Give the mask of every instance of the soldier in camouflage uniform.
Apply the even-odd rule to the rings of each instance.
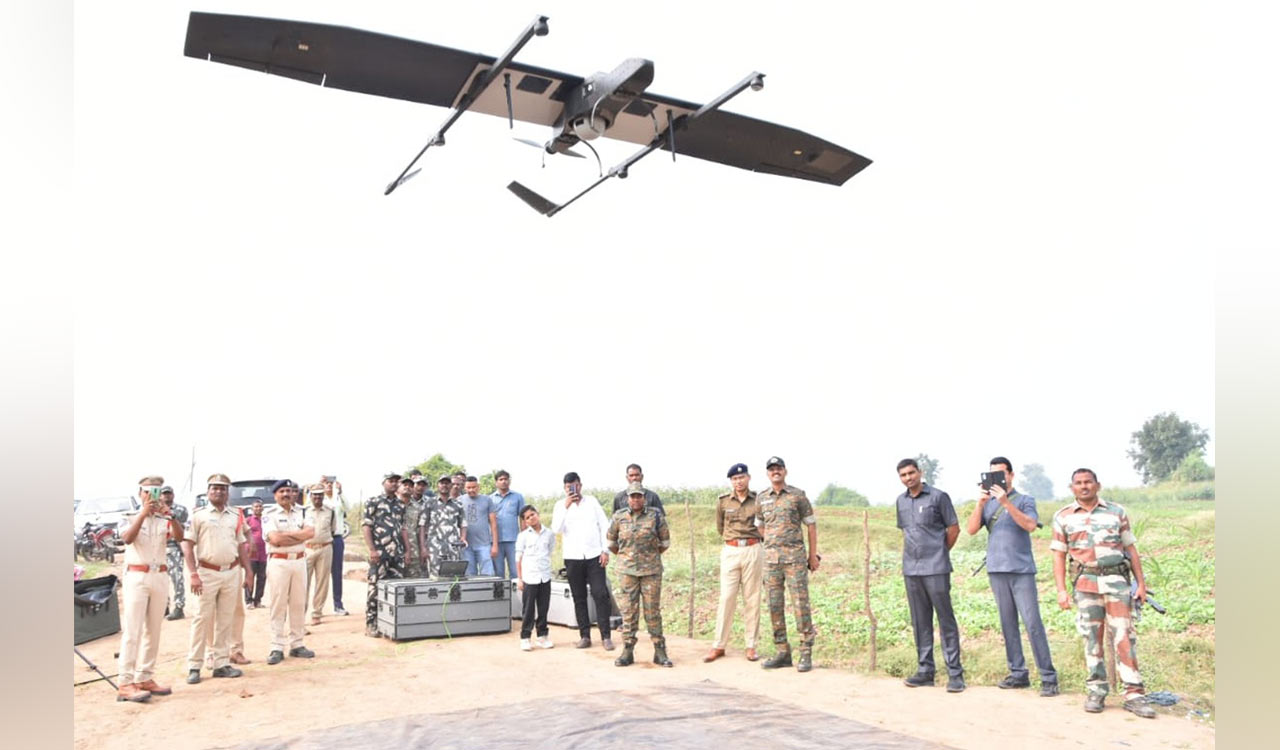
[[[615,511],[606,535],[610,550],[617,555],[622,592],[624,650],[615,661],[616,667],[633,664],[641,601],[643,601],[644,615],[654,649],[654,663],[664,667],[674,666],[666,654],[661,615],[662,554],[670,547],[670,533],[664,512],[656,507],[646,506],[646,490],[638,481],[628,487],[628,507]]]
[[[425,509],[427,500],[423,495],[427,485],[427,480],[419,475],[413,484],[413,490],[409,500],[404,509],[404,527],[408,533],[408,553],[406,557],[406,577],[411,578],[427,578],[427,567],[420,535],[417,532],[419,528],[421,517]]]
[[[171,584],[171,605],[166,620],[178,620],[184,618],[185,590],[183,575],[183,553],[179,544],[170,536],[166,544],[166,561]],[[175,503],[174,492],[170,486],[162,487],[161,497],[165,504],[168,512],[184,529],[189,519],[187,508]]]
[[[369,499],[365,504],[362,520],[362,533],[370,556],[367,577],[366,636],[380,637],[376,625],[377,618],[376,589],[378,580],[404,578],[403,557],[406,545],[403,523],[404,503],[394,495],[401,477],[398,473],[392,472],[385,475],[383,481],[384,493]]]
[[[441,562],[461,559],[460,549],[465,532],[465,513],[460,502],[450,497],[452,484],[448,476],[439,478],[437,498],[427,503],[419,519],[419,537],[427,555],[427,576],[433,578],[438,577]]]
[[[1101,713],[1109,687],[1104,652],[1104,627],[1112,631],[1115,648],[1116,671],[1125,693],[1124,708],[1144,718],[1154,718],[1156,712],[1147,702],[1136,659],[1131,600],[1145,601],[1146,592],[1145,579],[1128,516],[1120,505],[1102,500],[1097,493],[1100,487],[1094,471],[1083,468],[1073,472],[1071,489],[1077,500],[1054,514],[1053,537],[1050,548],[1054,556],[1054,575],[1060,608],[1070,610],[1072,598],[1066,590],[1066,565],[1068,554],[1071,558],[1078,631],[1085,639],[1088,697],[1084,705],[1085,712]],[[1136,577],[1137,588],[1131,597],[1130,574]]]
[[[808,593],[808,572],[818,570],[820,559],[817,549],[816,516],[804,491],[785,483],[787,471],[782,459],[775,456],[768,459],[766,469],[772,486],[757,495],[756,525],[760,528],[765,562],[764,581],[777,653],[761,664],[766,670],[793,665],[786,629],[784,588],[790,588],[797,631],[801,639],[799,660],[796,664],[797,671],[806,672],[812,668],[812,649],[816,632],[812,622]],[[807,527],[808,555],[805,550],[803,527]]]

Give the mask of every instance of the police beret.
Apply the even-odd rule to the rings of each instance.
[[[727,477],[731,478],[739,474],[748,474],[748,467],[743,463],[736,463],[728,469]]]
[[[291,488],[297,488],[297,485],[292,480],[286,479],[282,479],[276,481],[271,487],[272,495],[282,489]]]
[[[785,462],[781,458],[776,456],[772,456],[767,460],[766,465],[766,469],[770,468],[776,465],[781,467],[786,468]]]

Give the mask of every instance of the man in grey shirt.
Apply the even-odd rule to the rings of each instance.
[[[465,516],[466,528],[466,546],[462,552],[467,564],[466,575],[494,576],[493,560],[498,554],[498,538],[496,526],[496,513],[493,507],[491,495],[479,495],[478,479],[474,476],[466,476],[464,484],[465,493],[460,499]]]
[[[1006,457],[998,456],[989,461],[991,472],[1004,472],[1005,487],[996,484],[984,489],[968,519],[966,530],[971,536],[984,526],[989,530],[986,563],[990,584],[996,600],[1010,673],[997,684],[1002,689],[1030,687],[1029,674],[1024,656],[1018,622],[1020,614],[1025,625],[1041,680],[1041,697],[1059,695],[1058,677],[1052,663],[1046,632],[1040,615],[1036,582],[1036,566],[1033,555],[1030,535],[1039,525],[1035,499],[1014,489],[1012,464]]]
[[[918,655],[918,671],[903,682],[909,687],[932,686],[936,677],[933,650],[933,618],[936,610],[945,661],[949,675],[947,692],[962,692],[965,688],[960,658],[959,635],[950,597],[950,574],[952,570],[949,553],[959,534],[958,521],[949,495],[924,483],[918,464],[914,459],[904,459],[897,464],[899,477],[907,491],[897,497],[897,526],[902,529],[904,538],[903,567],[904,580]]]
[[[643,485],[643,476],[642,469],[639,464],[633,463],[626,467],[627,487],[636,482]],[[661,499],[656,493],[646,488],[644,492],[646,508],[654,508],[665,512]],[[628,493],[625,489],[615,495],[613,502],[613,513],[628,507]]]

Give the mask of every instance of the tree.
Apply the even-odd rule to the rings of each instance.
[[[1054,498],[1052,480],[1047,476],[1044,466],[1038,463],[1025,464],[1019,476],[1019,482],[1021,491],[1039,500],[1049,500]]]
[[[1185,457],[1172,474],[1174,480],[1180,482],[1194,482],[1207,481],[1215,479],[1215,469],[1206,462],[1202,452],[1193,452]]]
[[[815,501],[815,505],[826,505],[860,507],[869,507],[869,500],[863,495],[852,489],[830,483],[819,493]]]
[[[465,466],[454,464],[444,457],[442,453],[437,453],[426,460],[409,468],[406,473],[416,469],[427,478],[430,485],[427,489],[434,490],[436,481],[442,477],[449,476],[458,471],[467,473]],[[496,491],[496,483],[494,478],[495,470],[482,475],[476,475],[478,481],[481,494],[490,494]]]
[[[941,470],[940,460],[929,457],[927,453],[921,453],[915,459],[919,466],[920,470],[925,482],[931,486],[936,484],[936,480]]]
[[[1181,462],[1190,454],[1202,452],[1209,438],[1209,434],[1194,423],[1180,419],[1174,412],[1159,414],[1147,420],[1139,431],[1132,433],[1131,444],[1135,447],[1128,449],[1128,455],[1133,461],[1134,467],[1142,476],[1144,484],[1150,484],[1169,479]]]

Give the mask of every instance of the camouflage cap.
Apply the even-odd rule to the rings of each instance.
[[[383,475],[383,481],[394,479],[399,480],[402,476],[400,473],[392,471],[394,472],[388,472]]]
[[[221,485],[228,486],[232,483],[227,475],[220,473],[216,473],[209,476],[207,482],[208,485]]]
[[[633,482],[629,484],[627,491],[628,495],[643,495],[647,492],[640,482]]]

